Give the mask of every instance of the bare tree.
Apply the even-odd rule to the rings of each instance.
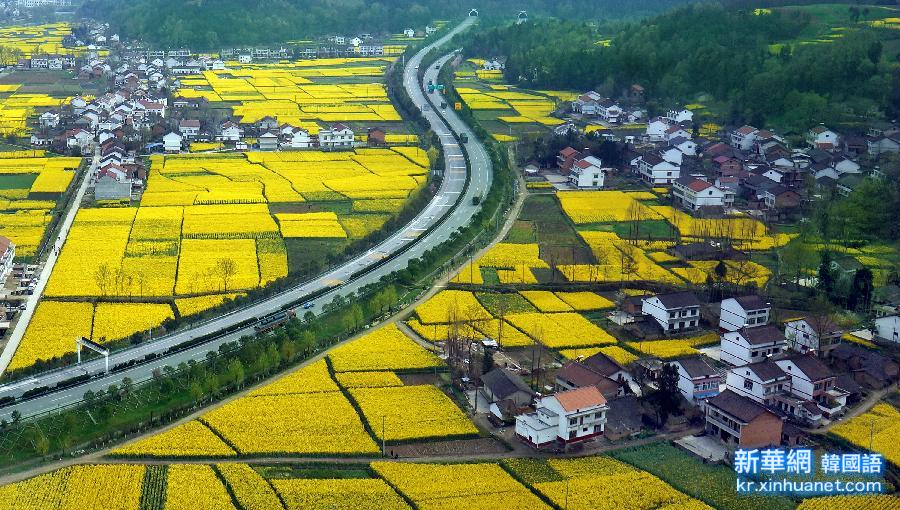
[[[111,281],[113,280],[113,273],[109,265],[103,262],[95,271],[94,278],[101,295],[107,295]]]
[[[226,293],[228,291],[229,283],[237,273],[237,265],[233,258],[222,258],[217,261],[215,268],[216,275],[222,280],[223,285],[223,289]]]

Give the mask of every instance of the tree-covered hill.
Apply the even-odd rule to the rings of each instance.
[[[375,34],[385,32],[396,33],[407,27],[421,27],[437,19],[460,19],[476,5],[485,21],[510,21],[521,10],[525,10],[533,17],[549,16],[586,21],[600,21],[646,17],[687,3],[692,0],[373,0],[98,0],[88,0],[80,9],[82,15],[108,21],[125,35],[159,46],[188,46],[201,49],[214,49],[221,46],[275,43],[333,33],[344,34],[367,32]]]
[[[884,50],[897,31],[881,30],[859,23],[841,33],[840,37],[822,42],[796,41],[812,21],[804,10],[773,11],[768,14],[711,5],[694,5],[601,34],[594,26],[561,20],[493,28],[467,39],[466,50],[470,55],[507,56],[506,80],[539,88],[596,89],[613,97],[635,82],[645,87],[648,97],[658,102],[688,102],[702,96],[719,105],[731,122],[770,123],[800,131],[817,122],[865,121],[874,114],[897,112],[899,78],[893,60]]]

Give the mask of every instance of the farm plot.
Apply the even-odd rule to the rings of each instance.
[[[400,149],[367,149],[337,153],[311,152],[152,156],[147,188],[138,207],[80,209],[45,292],[45,300],[80,298],[95,301],[132,299],[142,302],[115,306],[100,303],[91,337],[91,319],[81,320],[78,326],[65,322],[46,324],[40,311],[10,366],[21,369],[41,360],[51,360],[73,352],[75,335],[111,342],[157,327],[174,314],[167,303],[175,303],[179,317],[201,312],[236,296],[287,276],[291,268],[302,270],[312,253],[333,254],[344,251],[351,241],[367,237],[382,228],[426,182],[427,160],[415,151]],[[79,160],[70,158],[0,159],[0,175],[35,176],[31,185],[43,198],[69,184],[61,180]],[[0,236],[9,228],[15,230],[14,240],[21,240],[26,249],[37,246],[49,217],[47,210],[0,214]],[[23,192],[0,189],[0,196],[22,196],[7,204],[35,204]],[[148,298],[162,304],[147,304]],[[22,228],[29,221],[36,226]]]
[[[81,162],[80,158],[47,158],[42,151],[18,151],[16,152],[0,152],[0,235],[11,239],[16,246],[16,257],[34,257],[42,241],[58,200],[68,189]]]

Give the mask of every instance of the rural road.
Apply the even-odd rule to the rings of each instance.
[[[473,196],[483,196],[489,188],[492,176],[490,157],[469,128],[450,108],[443,111],[433,106],[423,109],[427,101],[423,89],[428,80],[436,81],[438,70],[452,55],[445,56],[426,70],[422,83],[417,80],[417,70],[423,58],[432,48],[441,46],[475,22],[469,17],[442,37],[422,49],[406,63],[403,79],[405,89],[440,138],[444,152],[446,172],[439,191],[427,206],[406,226],[371,250],[310,281],[258,303],[132,348],[110,354],[110,367],[133,361],[142,362],[148,356],[158,356],[140,364],[103,376],[104,362],[102,358],[0,386],[0,397],[19,397],[28,390],[41,387],[54,388],[58,383],[89,373],[92,378],[80,384],[51,392],[0,408],[0,419],[10,420],[12,412],[17,411],[25,418],[80,402],[85,391],[104,389],[126,377],[137,383],[151,378],[153,371],[167,365],[172,366],[191,360],[204,360],[207,352],[216,351],[221,344],[237,340],[242,336],[254,333],[252,325],[221,335],[216,334],[252,319],[258,318],[301,302],[308,296],[326,291],[317,297],[309,310],[298,310],[299,316],[308,311],[320,313],[323,306],[338,296],[347,296],[393,272],[405,268],[410,261],[421,257],[423,253],[448,239],[454,232],[467,225],[481,207],[472,201]],[[165,354],[167,350],[196,338],[214,336],[202,344],[175,353]],[[465,145],[471,166],[467,169],[462,150],[453,134],[467,134],[470,141]]]

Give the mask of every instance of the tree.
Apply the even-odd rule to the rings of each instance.
[[[835,283],[834,273],[831,267],[831,255],[828,250],[824,250],[821,254],[821,260],[818,271],[818,277],[817,288],[827,296],[830,298],[833,295]]]
[[[245,378],[245,372],[244,367],[242,363],[239,359],[235,359],[228,363],[227,370],[227,377],[229,381],[239,387],[244,382]]]
[[[233,258],[223,258],[218,260],[215,266],[215,271],[217,275],[222,281],[224,291],[227,292],[228,290],[229,283],[233,277],[237,274],[237,265]]]
[[[487,373],[491,371],[494,366],[494,362],[493,351],[485,348],[484,354],[482,360],[482,374]]]
[[[107,295],[110,284],[113,278],[113,273],[110,267],[106,262],[97,267],[94,276],[95,282],[102,295]]]
[[[664,364],[658,382],[658,389],[647,395],[646,399],[654,409],[656,413],[657,421],[660,427],[664,426],[669,416],[677,412],[680,408],[680,392],[678,388],[678,372],[674,365],[670,364]]]
[[[874,290],[872,270],[866,268],[862,268],[856,271],[848,293],[847,302],[847,309],[854,311],[867,311],[871,305],[872,295]]]

